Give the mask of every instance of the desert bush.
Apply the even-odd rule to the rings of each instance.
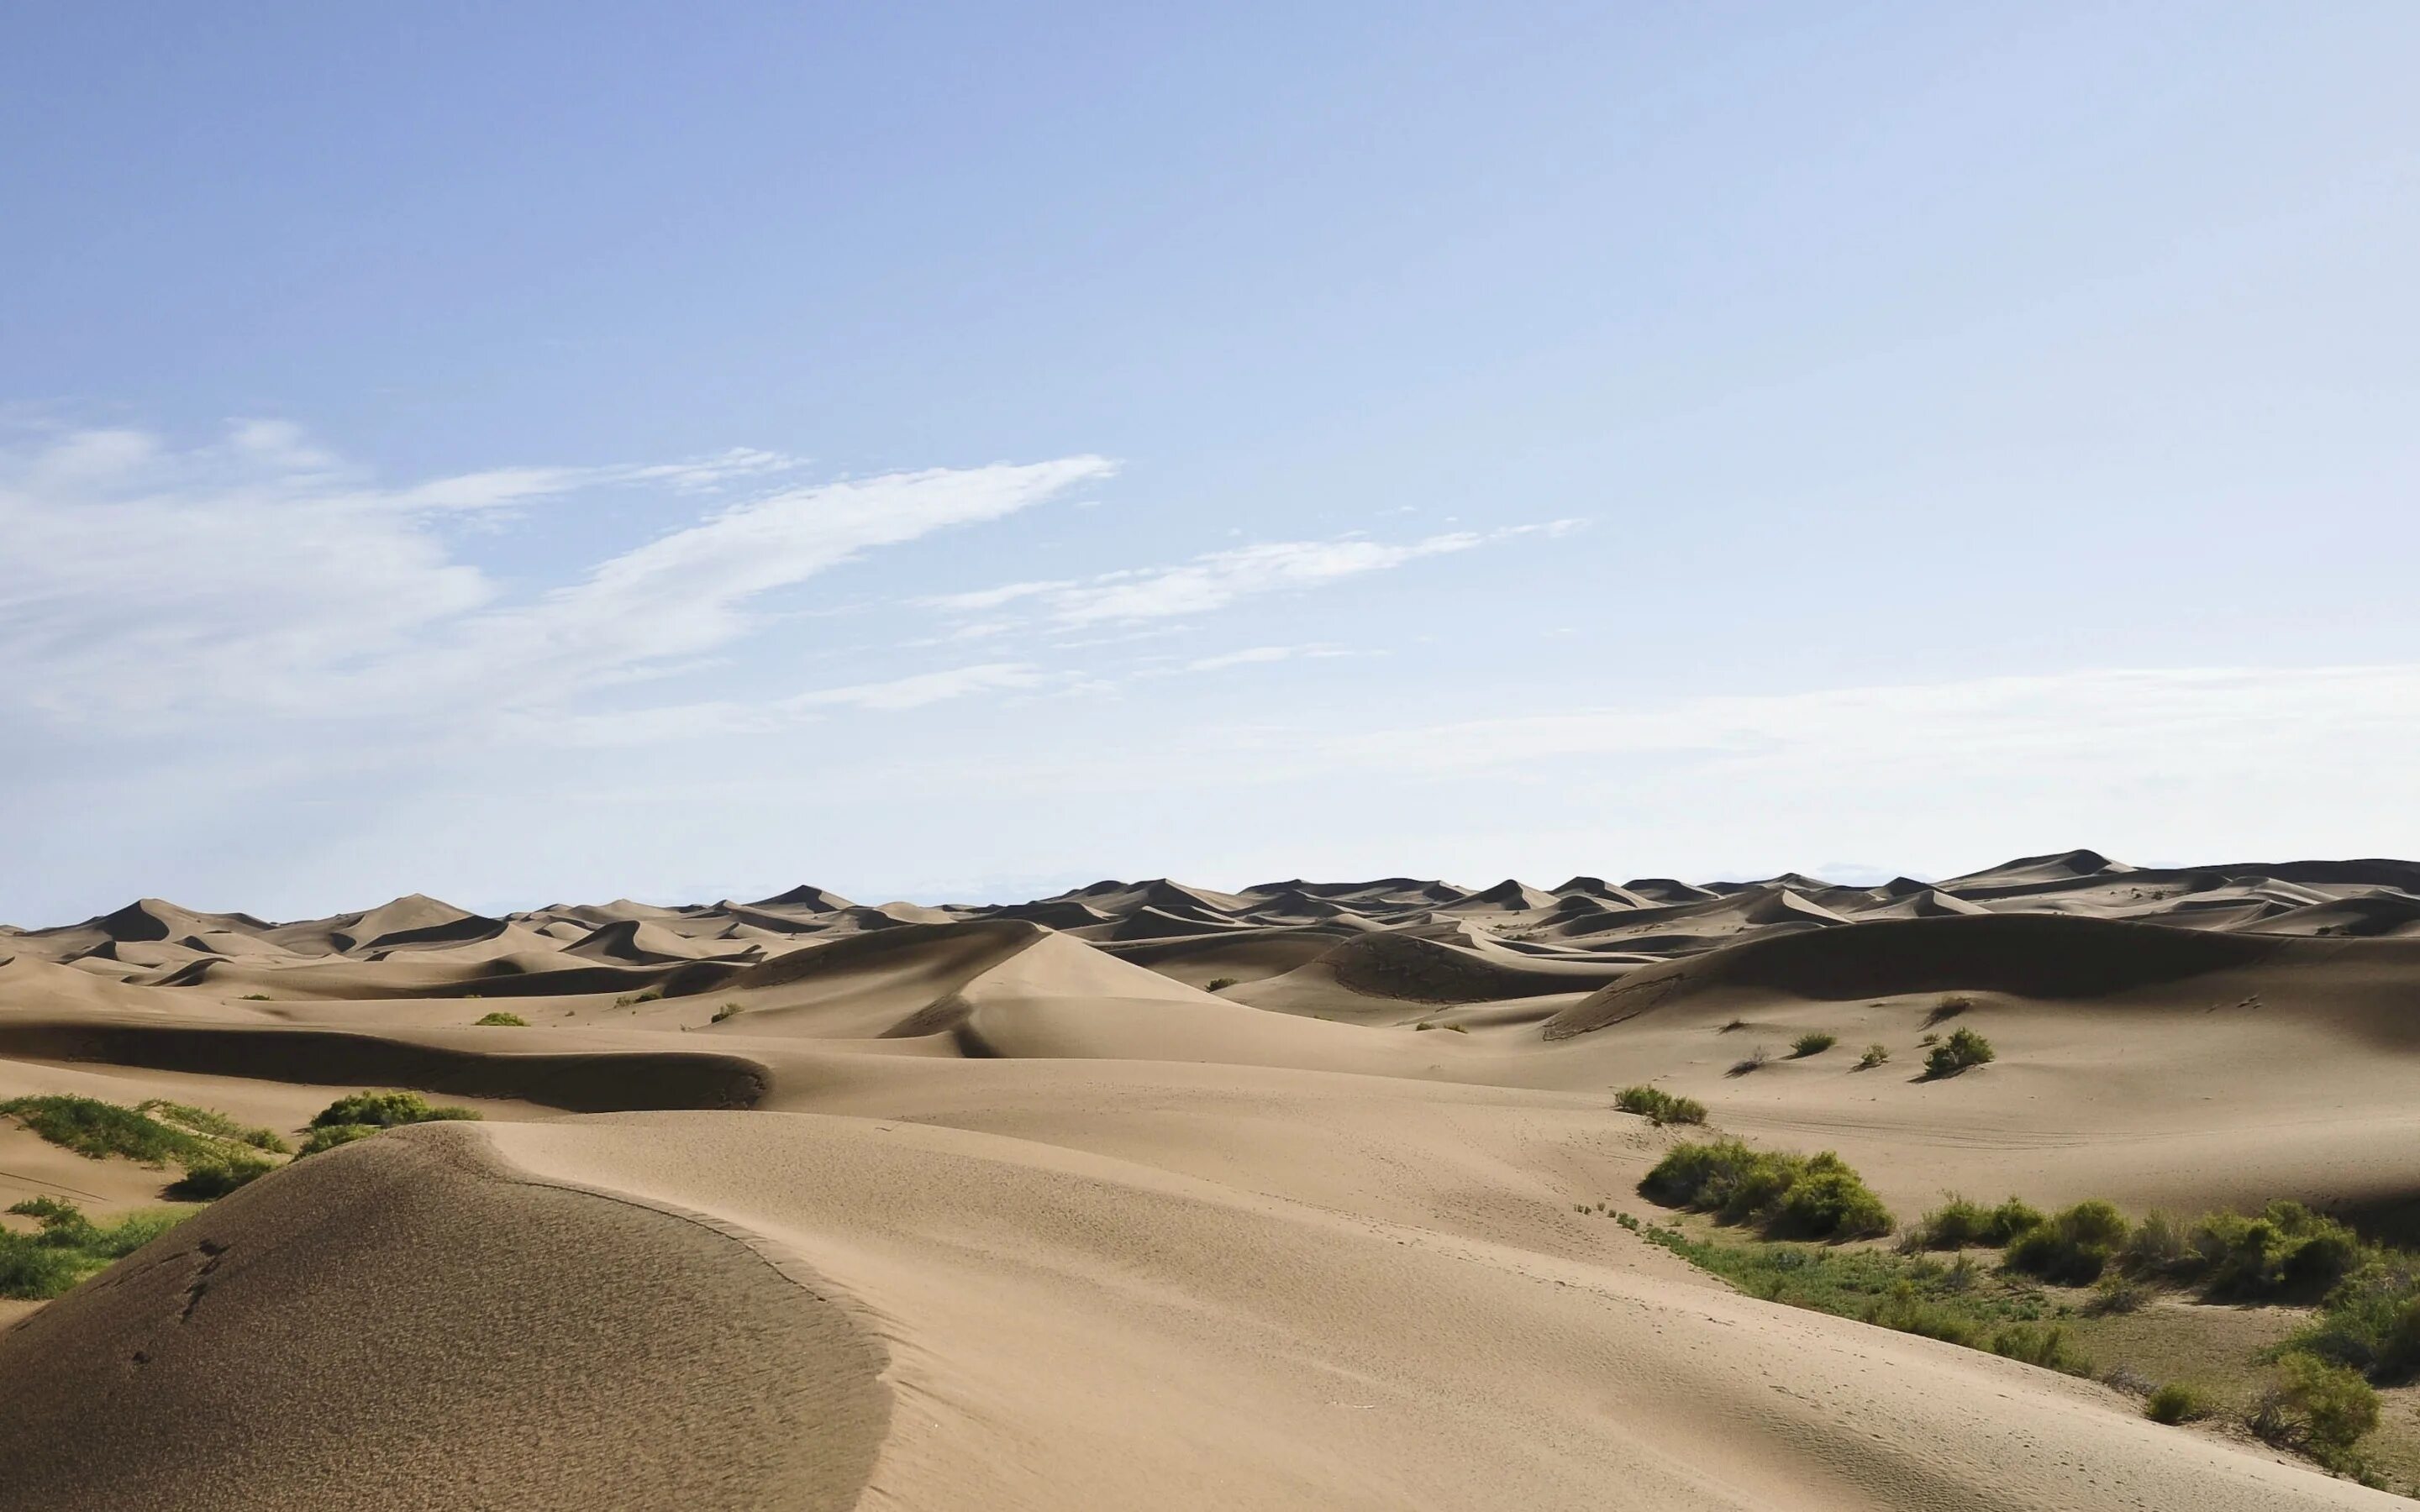
[[[2410,1256],[2381,1257],[2329,1292],[2313,1319],[2289,1340],[2289,1348],[2354,1369],[2380,1381],[2399,1382],[2420,1373],[2420,1274],[2415,1274]]]
[[[1696,1100],[1674,1095],[1653,1087],[1641,1085],[1623,1088],[1617,1094],[1615,1105],[1619,1110],[1645,1117],[1658,1126],[1676,1123],[1703,1124],[1707,1115],[1706,1107]]]
[[[2097,1281],[2130,1236],[2127,1221],[2115,1206],[2101,1199],[2080,1202],[2018,1236],[2008,1245],[2004,1258],[2009,1267],[2055,1283],[2082,1286]]]
[[[710,1022],[718,1024],[736,1016],[744,1011],[742,1005],[735,1001],[726,1001],[718,1008],[711,1016]]]
[[[1770,1052],[1765,1046],[1758,1045],[1746,1056],[1734,1062],[1728,1070],[1726,1074],[1732,1077],[1745,1076],[1763,1068],[1771,1059]]]
[[[0,1103],[0,1115],[13,1116],[39,1136],[92,1159],[124,1156],[153,1165],[208,1155],[214,1149],[210,1142],[136,1110],[78,1095],[25,1096]]]
[[[1240,979],[1230,976],[1211,979],[1207,984],[1205,990],[1212,993],[1217,993],[1239,983]]]
[[[275,1132],[265,1127],[244,1125],[222,1112],[154,1098],[137,1104],[137,1111],[201,1134],[245,1145],[271,1153],[287,1153],[289,1147]]]
[[[219,1155],[198,1159],[187,1165],[184,1175],[167,1188],[167,1196],[184,1200],[208,1201],[222,1197],[273,1169],[272,1164],[255,1155],[231,1150]]]
[[[2230,1212],[2212,1212],[2195,1223],[2186,1239],[2191,1257],[2170,1273],[2199,1277],[2211,1297],[2248,1300],[2291,1295],[2316,1296],[2331,1288],[2360,1266],[2366,1257],[2366,1247],[2350,1228],[2295,1201],[2273,1201],[2256,1219]]]
[[[1860,1057],[1856,1069],[1861,1070],[1871,1069],[1886,1062],[1889,1058],[1888,1047],[1878,1042],[1868,1045]]]
[[[1985,1331],[1973,1318],[1956,1308],[1929,1301],[1917,1295],[1912,1286],[1902,1281],[1864,1313],[1862,1320],[1875,1325],[1969,1348],[1980,1348]]]
[[[309,1131],[298,1153],[298,1159],[381,1133],[381,1125],[354,1123],[314,1125]]]
[[[1743,1018],[1735,1018],[1721,1025],[1716,1032],[1726,1034],[1748,1027],[1748,1022]]]
[[[2088,1309],[2094,1314],[2102,1316],[2134,1313],[2149,1303],[2153,1289],[2141,1281],[2116,1272],[2103,1273],[2097,1285]]]
[[[2288,1354],[2281,1360],[2278,1382],[2263,1395],[2250,1417],[2250,1427],[2266,1441],[2304,1452],[2332,1468],[2349,1468],[2353,1445],[2377,1427],[2380,1412],[2379,1395],[2355,1371],[2303,1354]]]
[[[2091,1362],[2075,1347],[2063,1327],[2054,1324],[2012,1323],[1994,1332],[1988,1348],[1994,1353],[2041,1367],[2082,1376],[2091,1375]]]
[[[2174,1425],[2209,1417],[2214,1409],[2206,1393],[2187,1383],[2170,1382],[2153,1391],[2146,1401],[2145,1415],[2152,1421],[2166,1425]]]
[[[1893,1221],[1885,1205],[1836,1154],[1826,1151],[1808,1158],[1751,1149],[1738,1140],[1675,1146],[1641,1183],[1641,1193],[1667,1205],[1714,1212],[1725,1221],[1755,1224],[1771,1235],[1814,1238],[1846,1238],[1887,1232]]]
[[[1954,1075],[1972,1067],[1989,1062],[1995,1057],[1995,1052],[1985,1038],[1971,1028],[1959,1028],[1931,1049],[1926,1063],[1928,1074],[1935,1078]]]
[[[1969,1011],[1976,1006],[1973,997],[1962,994],[1950,994],[1938,999],[1924,1022],[1924,1026],[1930,1028],[1947,1020]]]
[[[451,1105],[432,1105],[418,1092],[404,1090],[367,1090],[337,1099],[312,1119],[312,1128],[358,1125],[391,1127],[426,1121],[479,1119],[481,1115],[471,1109]]]
[[[1837,1044],[1837,1037],[1827,1032],[1812,1031],[1801,1035],[1792,1041],[1792,1050],[1793,1057],[1801,1058],[1820,1054]]]
[[[2129,1275],[2182,1278],[2194,1273],[2199,1263],[2190,1244],[2187,1227],[2161,1210],[2151,1210],[2135,1227],[2119,1253],[2119,1265]]]
[[[528,1021],[520,1015],[507,1011],[497,1011],[488,1012],[474,1022],[473,1026],[528,1026]]]
[[[94,1225],[75,1205],[49,1196],[23,1200],[8,1210],[10,1213],[36,1219],[39,1228],[31,1235],[0,1228],[0,1296],[17,1300],[40,1300],[63,1294],[88,1274],[132,1252],[178,1223],[184,1214],[175,1211],[132,1213],[110,1226]]]
[[[2044,1221],[2042,1213],[2014,1196],[1991,1209],[1953,1194],[1941,1207],[1928,1211],[1902,1240],[1902,1249],[1953,1250],[1973,1247],[2001,1248]]]

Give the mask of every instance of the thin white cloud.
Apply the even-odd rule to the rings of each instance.
[[[457,555],[449,522],[503,510],[562,503],[589,489],[632,486],[688,496],[793,471],[796,459],[746,450],[679,463],[595,468],[507,468],[382,487],[282,421],[240,421],[222,442],[178,452],[136,430],[82,431],[0,455],[0,529],[11,563],[0,585],[0,726],[11,705],[54,722],[118,728],[159,727],[240,711],[313,717],[562,705],[582,692],[710,654],[763,627],[762,602],[871,550],[1023,510],[1112,470],[1099,457],[901,473],[783,488],[722,504],[693,523],[597,563],[574,584],[529,599]]]
[[[534,741],[583,746],[621,746],[705,737],[768,734],[812,721],[833,710],[850,709],[893,714],[974,695],[1038,689],[1063,681],[1028,663],[991,663],[814,690],[761,702],[714,701],[524,721],[520,734]]]
[[[1248,596],[1312,588],[1397,567],[1422,558],[1457,553],[1528,534],[1560,534],[1577,527],[1579,521],[1560,520],[1483,532],[1455,532],[1397,544],[1350,537],[1328,540],[1264,543],[1206,554],[1178,565],[1117,571],[1080,580],[1027,581],[920,600],[923,606],[958,613],[985,612],[1021,602],[1034,608],[1045,621],[1061,628],[1178,617],[1219,610]]]

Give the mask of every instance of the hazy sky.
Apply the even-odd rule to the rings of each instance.
[[[1110,874],[1236,886],[1281,876],[1933,874],[2081,844],[2143,862],[2420,852],[2420,16],[2413,5],[654,7],[649,5],[15,7],[0,69],[0,919],[58,923],[149,893],[292,918],[424,889],[469,905],[755,895],[807,879],[863,899],[1025,896]]]

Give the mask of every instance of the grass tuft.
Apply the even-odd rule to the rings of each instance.
[[[1931,1046],[1926,1063],[1928,1077],[1938,1079],[1955,1075],[1972,1067],[1987,1063],[1995,1058],[1995,1052],[1985,1038],[1973,1029],[1962,1027],[1951,1032],[1947,1038]]]
[[[2183,1382],[2171,1382],[2161,1386],[2150,1394],[2145,1404],[2145,1416],[2154,1422],[2171,1426],[2210,1417],[2215,1409],[2208,1395],[2195,1386]]]
[[[497,1011],[489,1012],[473,1022],[473,1026],[528,1026],[528,1021],[520,1015],[507,1011]]]
[[[1674,1123],[1697,1125],[1705,1123],[1707,1113],[1704,1104],[1693,1099],[1674,1095],[1653,1087],[1641,1085],[1623,1088],[1617,1094],[1615,1105],[1619,1110],[1645,1117],[1658,1126]]]
[[[1861,1071],[1878,1067],[1888,1061],[1890,1054],[1886,1045],[1877,1042],[1867,1046],[1854,1068]]]
[[[1838,1042],[1835,1035],[1827,1032],[1812,1031],[1799,1036],[1792,1043],[1792,1054],[1794,1058],[1803,1058],[1820,1054],[1831,1048]]]
[[[200,1134],[245,1145],[253,1149],[271,1153],[288,1153],[289,1146],[275,1132],[265,1127],[245,1125],[220,1112],[162,1099],[150,1099],[137,1104],[137,1111]]]
[[[92,1223],[76,1205],[53,1197],[35,1197],[14,1204],[8,1211],[37,1220],[39,1229],[30,1235],[0,1228],[0,1297],[36,1302],[61,1295],[87,1276],[145,1244],[178,1223],[185,1214],[174,1211],[133,1213],[107,1227]]]

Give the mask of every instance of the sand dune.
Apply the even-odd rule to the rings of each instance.
[[[1678,1134],[1608,1109],[1608,1088],[1642,1080],[1704,1101],[1717,1128],[1779,1149],[1838,1149],[1903,1214],[1952,1189],[2192,1209],[2293,1196],[2420,1241],[2420,1120],[2407,1091],[2420,1045],[2420,869],[2382,860],[2142,870],[2069,851],[1937,883],[1838,884],[1792,873],[1749,882],[1272,882],[1232,893],[1155,878],[1002,907],[862,906],[808,886],[752,903],[556,904],[492,918],[423,897],[287,925],[147,900],[78,925],[0,933],[0,1092],[194,1100],[291,1130],[339,1088],[400,1085],[474,1102],[489,1121],[395,1131],[260,1179],[63,1300],[0,1317],[0,1500],[55,1506],[331,1505],[367,1487],[394,1504],[812,1506],[2245,1508],[2386,1505],[2392,1501],[2239,1436],[2152,1426],[2121,1392],[1978,1352],[1745,1296],[1582,1204],[1638,1205],[1638,1180]],[[157,1200],[165,1173],[70,1155],[0,1119],[0,1191],[64,1196],[108,1213]],[[1840,1053],[1732,1073],[1745,1052],[1816,1030],[1903,1054],[1947,1011],[1999,1048],[1980,1072],[1935,1081],[1902,1060],[1861,1072]],[[501,1006],[526,1026],[473,1026]]]

